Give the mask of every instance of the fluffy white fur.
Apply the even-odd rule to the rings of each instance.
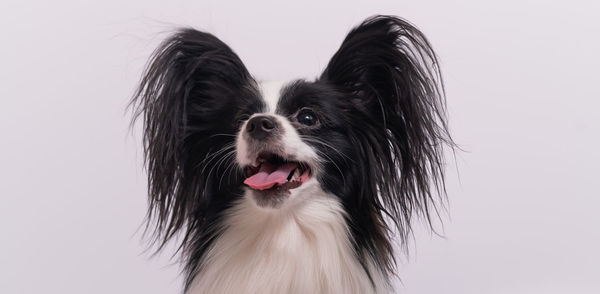
[[[250,196],[251,191],[246,191],[246,197],[229,211],[227,220],[222,228],[222,234],[213,244],[202,263],[203,268],[190,287],[188,294],[213,293],[329,293],[335,294],[342,293],[388,293],[389,290],[381,274],[371,268],[377,292],[373,287],[367,275],[355,257],[350,241],[348,229],[344,220],[344,212],[339,202],[331,195],[324,193],[314,179],[292,192],[304,196],[292,195],[292,199],[309,197],[308,201],[293,201],[295,205],[280,209],[262,208],[257,206]]]

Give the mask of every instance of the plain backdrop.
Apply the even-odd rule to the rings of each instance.
[[[181,293],[181,281],[177,260],[170,259],[171,249],[154,258],[147,251],[139,229],[146,210],[146,177],[143,169],[139,128],[128,131],[131,114],[125,109],[151,51],[176,27],[187,26],[212,32],[231,46],[259,80],[282,80],[317,77],[352,26],[373,14],[394,14],[410,20],[428,36],[440,57],[446,85],[452,133],[464,151],[449,161],[447,181],[449,205],[437,226],[440,237],[417,223],[409,256],[401,255],[399,293],[516,294],[525,293],[600,293],[600,179],[600,77],[599,1],[314,1],[135,1],[3,1],[0,5],[0,287],[0,293]]]

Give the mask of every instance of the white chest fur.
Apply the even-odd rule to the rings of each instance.
[[[369,278],[355,257],[349,238],[349,232],[343,217],[344,212],[339,202],[329,195],[321,192],[291,209],[282,211],[275,209],[267,210],[257,207],[247,196],[232,209],[223,228],[222,234],[213,244],[207,253],[203,263],[203,267],[186,294],[216,293],[375,293]],[[383,279],[377,271],[372,271],[378,294],[387,292]]]

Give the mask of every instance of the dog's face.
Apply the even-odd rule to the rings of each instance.
[[[320,123],[313,106],[296,103],[296,105],[283,105],[280,101],[282,85],[278,83],[266,83],[261,85],[263,98],[265,102],[265,111],[253,114],[241,125],[236,141],[237,162],[244,171],[246,178],[244,182],[251,190],[246,194],[255,199],[258,206],[280,208],[293,193],[297,198],[296,190],[303,189],[310,185],[315,185],[315,178],[318,172],[318,166],[319,158],[316,151],[304,141],[301,135],[306,134],[310,128],[318,128]]]
[[[348,160],[354,155],[348,143],[347,128],[353,125],[343,114],[349,112],[343,107],[346,99],[333,88],[325,83],[296,81],[288,83],[269,82],[260,84],[261,99],[265,103],[262,111],[254,113],[242,122],[236,138],[236,163],[243,169],[245,176],[244,184],[248,187],[247,195],[253,198],[260,207],[280,208],[305,200],[317,191],[326,189],[326,182],[342,183],[345,177],[343,169],[349,164]]]

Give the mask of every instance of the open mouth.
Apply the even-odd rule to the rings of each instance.
[[[243,182],[252,189],[261,191],[272,190],[285,191],[299,187],[310,178],[311,172],[309,165],[301,162],[287,160],[279,155],[268,152],[261,152],[256,160],[256,166],[246,166],[245,171],[246,178]]]

